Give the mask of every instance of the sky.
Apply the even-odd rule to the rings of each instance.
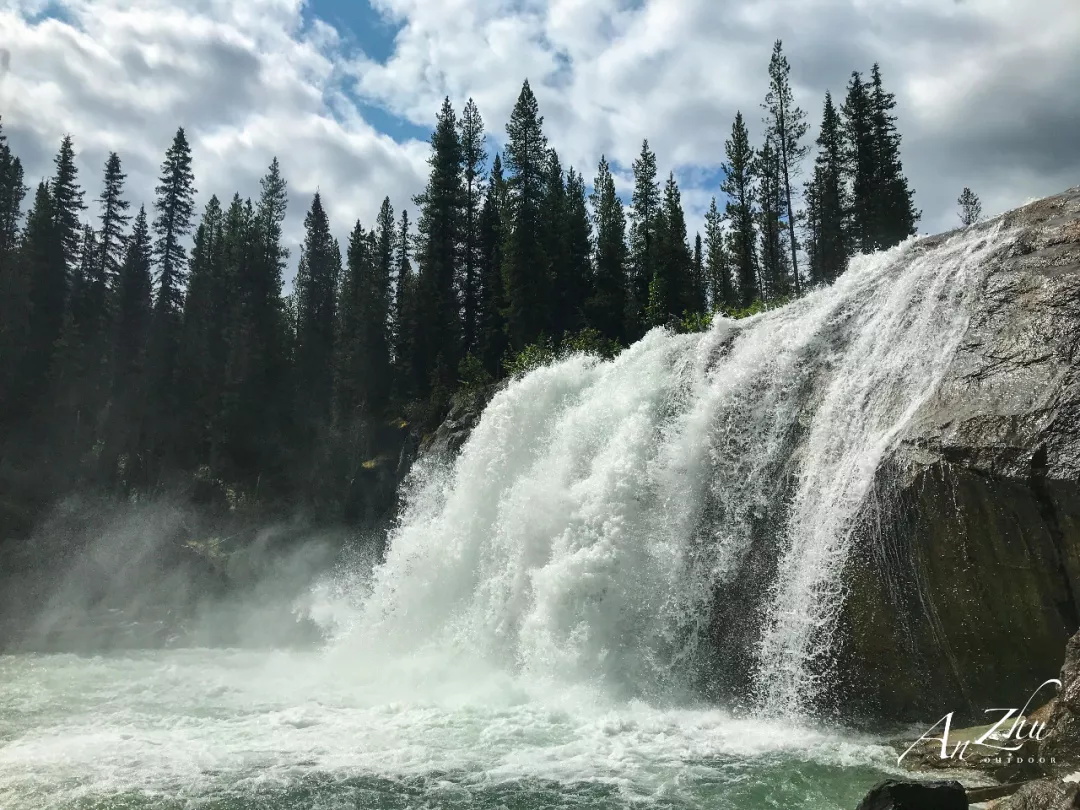
[[[757,142],[773,40],[784,40],[797,101],[807,112],[814,138],[826,89],[841,101],[850,73],[880,63],[886,87],[896,94],[904,166],[922,211],[921,234],[956,227],[956,198],[966,185],[980,194],[986,215],[1080,184],[1080,2],[1076,0],[182,0],[0,0],[0,106],[4,131],[24,164],[28,186],[52,172],[52,158],[64,133],[72,135],[92,217],[108,151],[118,151],[128,176],[128,198],[150,206],[160,164],[178,126],[184,126],[192,145],[199,209],[209,197],[257,196],[259,179],[275,154],[289,183],[290,209],[285,231],[296,261],[304,212],[319,189],[341,242],[357,218],[369,227],[384,196],[400,211],[425,184],[431,126],[445,95],[459,111],[471,96],[484,116],[492,152],[505,143],[505,124],[525,77],[538,97],[546,134],[563,161],[592,179],[601,153],[613,163],[620,192],[629,194],[631,163],[648,137],[663,176],[673,170],[683,193],[691,239],[720,183],[724,146],[736,111],[742,111]]]

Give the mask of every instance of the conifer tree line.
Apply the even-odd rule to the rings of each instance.
[[[436,417],[456,389],[498,380],[516,368],[514,360],[539,345],[614,350],[657,326],[693,328],[715,312],[733,314],[784,300],[836,279],[853,253],[890,247],[914,233],[918,217],[902,167],[893,101],[875,64],[868,79],[854,72],[839,108],[827,94],[810,177],[799,185],[810,148],[805,112],[797,105],[780,41],[769,63],[761,143],[755,145],[740,111],[725,145],[722,182],[705,215],[704,234],[689,235],[675,173],[663,175],[647,139],[635,160],[627,207],[604,155],[589,180],[579,167],[565,167],[547,139],[537,99],[526,80],[511,114],[502,152],[491,148],[480,111],[470,99],[459,112],[447,98],[435,118],[426,187],[397,209],[387,196],[372,223],[355,222],[344,246],[337,243],[320,193],[310,200],[292,291],[282,285],[290,254],[281,237],[289,196],[277,158],[268,166],[257,200],[213,196],[196,212],[192,149],[182,128],[164,155],[153,202],[136,210],[126,194],[122,157],[110,153],[90,205],[76,168],[74,140],[63,138],[51,174],[29,194],[20,162],[0,135],[0,460],[25,469],[50,457],[57,488],[81,482],[130,493],[167,485],[174,476],[202,476],[260,494],[298,494],[312,502],[342,503],[362,464],[378,455],[386,429]]]

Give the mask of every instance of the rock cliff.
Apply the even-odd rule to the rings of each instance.
[[[987,274],[967,340],[936,397],[922,407],[898,449],[879,471],[875,495],[866,506],[859,552],[848,566],[848,592],[831,700],[839,711],[902,718],[938,718],[953,709],[983,723],[989,707],[1020,707],[1036,688],[1057,674],[1066,641],[1077,630],[1080,599],[1080,188],[1004,214],[1002,224],[1018,233],[1012,249]],[[944,237],[923,240],[919,249],[930,248]]]

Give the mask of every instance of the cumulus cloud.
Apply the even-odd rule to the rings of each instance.
[[[340,237],[358,216],[370,225],[384,195],[392,194],[404,203],[423,186],[427,145],[413,140],[400,143],[372,128],[341,95],[337,33],[324,24],[303,19],[301,3],[290,0],[247,0],[235,3],[212,0],[183,4],[145,0],[135,5],[121,0],[64,0],[53,16],[40,17],[19,4],[0,13],[0,39],[11,52],[10,71],[2,90],[3,124],[15,151],[23,159],[30,183],[51,173],[51,158],[63,133],[73,134],[88,201],[98,194],[102,168],[109,150],[119,151],[129,178],[129,197],[149,205],[162,157],[179,125],[187,128],[201,204],[214,192],[226,202],[236,190],[243,196],[257,196],[259,179],[276,153],[291,187],[291,211],[286,236],[295,244],[302,238],[302,218],[313,192],[320,188]]]
[[[851,71],[880,62],[888,88],[896,92],[906,168],[923,212],[922,231],[955,226],[955,198],[964,185],[982,195],[985,211],[998,211],[1080,182],[1080,96],[1068,91],[1080,82],[1080,10],[1075,0],[983,0],[955,4],[931,0],[387,0],[370,0],[394,37],[385,60],[366,55],[354,34],[321,22],[298,0],[200,0],[182,5],[155,0],[61,0],[50,17],[24,0],[10,1],[0,15],[0,42],[11,51],[11,71],[0,89],[5,127],[34,177],[46,173],[59,135],[70,130],[80,146],[85,182],[93,192],[107,149],[119,150],[132,177],[133,196],[148,200],[160,157],[178,123],[188,127],[194,146],[198,186],[203,192],[255,194],[259,177],[274,152],[281,158],[294,196],[289,234],[295,241],[311,191],[322,188],[339,234],[358,216],[369,224],[384,194],[400,209],[423,184],[427,143],[380,133],[371,122],[393,116],[427,129],[445,94],[459,107],[474,97],[498,146],[522,79],[528,76],[539,98],[549,138],[564,160],[591,178],[601,152],[609,156],[626,191],[626,171],[646,136],[657,151],[663,175],[672,168],[682,184],[692,231],[717,188],[723,145],[736,110],[742,110],[757,139],[772,40],[784,39],[799,101],[815,125],[826,88],[840,98]]]

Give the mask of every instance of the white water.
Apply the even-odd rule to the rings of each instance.
[[[610,363],[578,356],[529,374],[497,395],[456,460],[419,468],[383,566],[332,578],[313,593],[309,614],[338,629],[334,642],[321,653],[251,653],[199,650],[108,656],[0,656],[0,806],[9,808],[103,808],[520,807],[840,808],[849,807],[896,762],[892,751],[858,735],[814,726],[805,716],[829,657],[831,628],[843,598],[843,569],[855,524],[877,469],[921,403],[933,394],[962,337],[991,254],[1009,242],[1006,233],[967,233],[930,252],[912,242],[883,255],[858,259],[837,284],[779,310],[737,323],[721,319],[706,334],[677,336],[656,330]],[[704,680],[730,678],[728,697],[756,703],[756,717],[738,716],[692,697]]]
[[[477,657],[533,679],[566,684],[597,683],[610,694],[678,700],[702,648],[712,599],[751,576],[764,616],[756,628],[747,603],[741,618],[757,635],[739,654],[752,658],[758,709],[770,716],[804,713],[829,652],[832,626],[843,599],[842,572],[856,518],[879,465],[921,403],[933,394],[963,335],[989,259],[1010,237],[995,231],[963,234],[930,251],[912,241],[883,254],[857,259],[836,284],[781,309],[739,322],[720,318],[705,335],[677,335],[657,329],[609,363],[578,356],[531,373],[496,395],[457,459],[448,466],[427,465],[416,477],[407,509],[352,632],[337,645],[342,657],[370,650]]]

